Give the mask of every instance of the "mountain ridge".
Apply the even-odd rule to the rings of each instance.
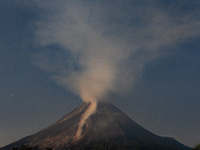
[[[129,117],[113,105],[109,103],[100,103],[98,104],[96,112],[89,117],[85,122],[83,126],[82,131],[81,138],[77,140],[76,134],[82,115],[88,110],[91,103],[82,103],[79,107],[75,109],[71,112],[63,117],[53,124],[34,134],[26,137],[20,140],[10,144],[0,149],[8,150],[14,147],[22,145],[29,145],[35,150],[42,150],[46,148],[46,147],[50,147],[56,150],[72,149],[81,149],[79,150],[88,149],[127,149],[150,150],[177,150],[177,148],[181,150],[189,150],[190,148],[180,143],[174,139],[169,137],[161,137],[156,135],[142,127],[135,122]]]

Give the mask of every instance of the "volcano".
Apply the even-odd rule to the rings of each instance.
[[[134,150],[189,150],[190,148],[180,143],[174,139],[169,137],[161,137],[154,134],[140,126],[125,114],[113,105],[109,103],[100,103],[98,104],[96,112],[94,113],[87,119],[82,127],[81,137],[77,139],[76,134],[77,130],[79,127],[79,123],[83,114],[89,109],[92,104],[88,102],[88,103],[85,102],[77,108],[70,113],[66,115],[55,123],[42,130],[35,134],[26,137],[20,140],[10,144],[0,149],[3,150],[9,150],[15,147],[19,147],[22,145],[28,145],[34,150],[43,150],[52,148],[54,150],[94,150],[109,150],[113,149],[118,150],[129,150],[127,149]]]

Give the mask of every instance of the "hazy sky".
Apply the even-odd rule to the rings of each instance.
[[[77,107],[84,101],[110,101],[132,118],[136,122],[148,130],[160,136],[170,136],[184,144],[193,147],[200,143],[200,91],[200,1],[194,0],[131,0],[118,0],[114,1],[104,0],[36,0],[7,0],[0,3],[0,147],[37,132],[53,123]]]

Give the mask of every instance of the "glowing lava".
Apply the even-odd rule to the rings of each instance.
[[[81,117],[78,127],[77,132],[75,138],[76,139],[80,139],[81,137],[82,132],[83,128],[83,126],[85,123],[85,122],[89,117],[90,116],[96,112],[97,104],[97,102],[91,102],[90,106],[88,108],[85,112]]]

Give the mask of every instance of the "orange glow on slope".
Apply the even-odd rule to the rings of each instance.
[[[96,103],[95,102],[91,102],[91,104],[89,106],[82,115],[79,123],[78,128],[76,132],[76,136],[75,134],[74,139],[75,140],[82,138],[84,135],[80,135],[82,134],[82,128],[84,124],[86,119],[95,112],[93,111],[96,110]],[[94,108],[93,109],[92,108],[93,105]],[[92,110],[90,112],[90,110],[91,108]]]

